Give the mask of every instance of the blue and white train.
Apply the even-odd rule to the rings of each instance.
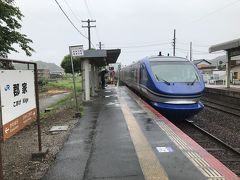
[[[200,101],[200,97],[201,97],[204,91],[205,87],[204,83],[203,78],[196,66],[192,62],[185,58],[178,57],[164,56],[154,56],[152,57],[147,57],[133,64],[128,66],[121,69],[120,76],[120,80],[125,84],[143,97],[150,102],[153,107],[158,110],[165,116],[171,119],[178,120],[187,118],[192,116],[202,110],[204,106]]]

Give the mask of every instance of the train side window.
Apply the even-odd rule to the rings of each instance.
[[[140,79],[141,82],[146,83],[148,81],[148,77],[146,69],[144,65],[141,65]]]
[[[133,71],[133,80],[136,81],[137,77],[137,72],[136,67]]]

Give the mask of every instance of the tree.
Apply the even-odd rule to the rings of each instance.
[[[223,60],[222,62],[221,59],[218,63],[217,67],[219,70],[223,70],[224,68]]]
[[[72,73],[71,58],[70,54],[69,54],[65,56],[64,57],[61,63],[61,67],[64,69],[65,73]],[[81,70],[81,59],[78,57],[79,58],[73,57],[74,72],[80,72]]]
[[[21,34],[19,31],[22,27],[20,23],[18,22],[22,20],[23,15],[19,9],[19,8],[15,6],[14,1],[15,0],[0,0],[0,56],[2,56],[11,51],[18,52],[18,51],[11,46],[14,44],[18,44],[23,51],[25,51],[25,52],[27,56],[31,56],[31,52],[35,51],[27,44],[32,43],[32,40],[27,38],[26,34]]]

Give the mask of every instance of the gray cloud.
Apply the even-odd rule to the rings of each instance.
[[[101,40],[105,47],[129,47],[122,49],[122,53],[118,61],[124,64],[128,64],[141,58],[155,54],[161,51],[165,54],[172,53],[172,48],[171,43],[173,36],[173,28],[177,29],[177,49],[176,54],[179,56],[188,56],[189,42],[193,41],[193,58],[211,58],[217,56],[218,54],[211,55],[207,54],[208,46],[240,37],[238,18],[240,15],[240,2],[220,0],[123,0],[84,0],[87,2],[92,18],[96,19],[97,30],[92,29],[92,42],[96,45]],[[17,59],[25,59],[42,60],[48,62],[60,63],[64,55],[68,54],[68,46],[82,43],[87,50],[87,40],[78,34],[78,32],[74,29],[61,12],[54,0],[43,0],[39,1],[25,0],[16,2],[24,15],[22,32],[28,35],[34,42],[33,46],[36,51],[32,57],[26,57],[23,52],[10,54],[10,57]],[[86,29],[80,28],[83,24],[78,21],[89,18],[88,11],[86,6],[83,0],[66,0],[72,9],[75,15],[77,15],[78,19],[72,14],[64,0],[58,0],[61,5],[77,27],[86,35]],[[141,46],[155,44],[162,44],[169,43],[164,45],[139,47],[134,48],[128,46]]]

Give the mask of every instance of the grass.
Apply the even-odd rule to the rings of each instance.
[[[47,88],[49,89],[53,88],[57,89],[61,89],[72,90],[74,86],[73,83],[73,79],[71,78],[66,78],[68,79],[59,80],[55,82],[50,82],[47,84]],[[77,92],[80,92],[82,88],[82,82],[81,77],[77,76],[76,78],[75,76],[75,80],[76,88]]]
[[[70,100],[71,102],[72,97],[72,93],[68,95],[64,98],[60,100],[55,103],[50,105],[49,108],[58,109],[56,108],[67,106],[72,107],[73,105],[73,103],[69,103]]]
[[[50,116],[51,115],[55,114],[57,112],[61,111],[65,109],[74,109],[75,111],[76,106],[74,96],[73,98],[73,93],[68,94],[65,98],[64,98],[48,106],[48,108],[52,108],[52,110],[48,112],[43,112],[45,111],[40,112],[40,119],[44,119]],[[83,113],[83,109],[79,101],[78,102],[79,107],[79,111],[82,115]]]
[[[48,83],[46,88],[49,89],[59,89],[70,90],[71,93],[64,98],[60,100],[55,103],[50,105],[49,108],[53,108],[53,111],[48,112],[50,113],[41,112],[40,115],[41,119],[43,119],[47,117],[51,114],[62,109],[71,109],[75,108],[75,102],[73,94],[73,82],[72,78],[66,78],[68,79],[59,80],[55,82],[50,82]],[[79,97],[81,93],[82,88],[81,84],[81,76],[80,78],[79,76],[75,78],[77,95]],[[82,109],[79,103],[80,108],[80,112],[82,113]]]

